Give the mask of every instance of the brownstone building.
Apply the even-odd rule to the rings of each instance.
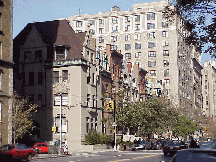
[[[12,0],[0,0],[0,146],[6,144],[11,143],[12,141],[12,133],[11,120],[12,100],[9,98],[12,96],[13,92],[13,81],[12,76],[13,78],[12,57],[12,39],[13,41],[12,34]]]

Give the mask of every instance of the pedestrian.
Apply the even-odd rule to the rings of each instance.
[[[190,141],[191,139],[190,143],[189,148],[200,148],[199,144],[198,146],[197,144],[195,140],[194,140],[192,136],[189,136]]]
[[[65,139],[64,150],[64,154],[68,154],[68,143],[67,139]]]

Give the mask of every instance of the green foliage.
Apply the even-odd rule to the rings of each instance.
[[[175,126],[174,124],[172,127],[173,134],[176,136],[181,136],[185,138],[186,138],[186,135],[191,134],[193,134],[196,130],[197,132],[198,128],[195,123],[190,120],[190,119],[183,115],[179,115],[178,117],[178,121]]]
[[[113,141],[113,137],[112,135],[108,135],[103,133],[102,134],[94,130],[92,130],[86,135],[85,136],[85,144],[87,145],[102,144],[107,144]]]
[[[34,129],[33,120],[34,115],[36,114],[38,105],[34,104],[30,104],[29,105],[28,100],[22,98],[15,93],[17,92],[14,92],[13,100],[12,117],[12,132],[14,140],[15,143],[16,139],[21,138],[26,134],[33,130]]]

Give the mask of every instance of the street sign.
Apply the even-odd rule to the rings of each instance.
[[[112,124],[113,127],[116,127],[118,125],[116,124]]]

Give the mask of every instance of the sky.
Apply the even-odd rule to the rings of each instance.
[[[13,0],[13,37],[15,38],[22,30],[28,23],[48,21],[51,21],[55,19],[62,18],[67,18],[73,15],[78,15],[79,13],[79,9],[81,10],[81,14],[89,14],[91,15],[96,14],[99,12],[109,12],[113,6],[117,6],[122,10],[126,11],[132,9],[132,4],[145,3],[150,2],[161,1],[159,0]],[[202,57],[201,61],[202,63],[207,60],[211,60],[210,56],[207,54],[203,54]]]

